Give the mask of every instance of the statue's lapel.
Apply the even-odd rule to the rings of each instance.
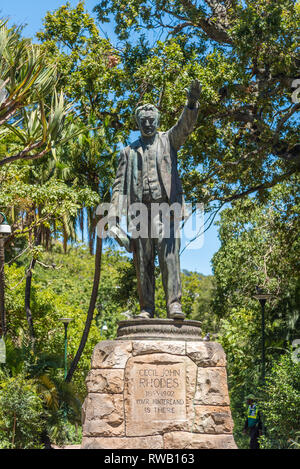
[[[163,139],[164,134],[162,132],[158,132],[156,143],[156,157],[158,168],[160,167],[161,163],[162,160],[166,153],[165,146],[164,137]]]
[[[139,186],[138,181],[142,178],[143,156],[143,150],[141,141],[139,139],[131,145],[131,149],[130,156],[132,172],[131,177],[132,182],[133,186],[132,188],[134,192],[138,197],[139,199],[140,194],[138,194],[139,190]]]

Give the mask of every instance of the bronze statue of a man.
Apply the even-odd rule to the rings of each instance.
[[[133,252],[137,275],[139,296],[141,312],[139,317],[146,318],[154,317],[155,307],[155,287],[154,264],[156,252],[158,256],[166,299],[168,318],[177,319],[184,319],[185,315],[182,310],[181,299],[180,261],[179,257],[180,245],[180,237],[175,235],[174,219],[169,219],[168,235],[164,237],[164,220],[151,217],[151,207],[155,204],[161,204],[166,203],[170,205],[177,203],[183,206],[184,202],[182,188],[177,169],[177,152],[193,129],[197,119],[199,106],[198,101],[201,89],[199,81],[194,79],[187,93],[187,102],[177,123],[168,132],[158,132],[159,120],[159,110],[151,104],[140,105],[136,110],[136,118],[141,134],[140,138],[125,148],[121,152],[116,176],[112,191],[111,205],[118,216],[110,226],[111,232],[117,239],[120,244],[126,247],[127,251]],[[130,206],[137,203],[142,203],[148,209],[148,235],[143,235],[133,238],[126,236],[119,226],[121,212],[125,213],[128,221],[130,217]],[[159,224],[157,237],[152,236],[151,224]],[[124,196],[127,201],[124,205]]]

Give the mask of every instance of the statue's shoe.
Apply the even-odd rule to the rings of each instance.
[[[169,308],[169,312],[168,317],[171,319],[179,319],[183,320],[185,319],[185,315],[183,311],[182,312],[182,307],[180,303],[176,302],[177,303],[172,303]]]
[[[152,317],[150,313],[150,312],[143,310],[142,310],[140,314],[135,317],[137,318],[146,319],[150,319]]]

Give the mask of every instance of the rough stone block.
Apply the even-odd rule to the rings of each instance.
[[[123,395],[89,393],[83,405],[83,436],[116,436],[125,435],[123,400]]]
[[[227,378],[226,369],[221,367],[216,367],[214,368],[198,368],[197,383],[195,396],[194,401],[194,405],[229,406],[229,398],[227,384]]]
[[[191,431],[197,433],[220,434],[232,433],[233,429],[233,422],[231,416],[230,408],[223,406],[194,406],[194,417],[192,426]]]
[[[87,389],[89,393],[102,393],[106,394],[115,393],[123,393],[124,387],[124,373],[123,369],[92,369],[89,373],[87,377],[86,382]]]
[[[130,356],[132,349],[132,345],[131,341],[122,341],[118,342],[114,341],[102,341],[98,343],[94,349],[91,366],[92,369],[103,368],[117,368],[124,369],[127,361]]]
[[[135,437],[131,438],[129,437],[121,438],[115,437],[107,438],[103,437],[91,438],[84,437],[82,443],[82,449],[121,449],[119,450],[128,449],[163,449],[163,440],[162,436],[158,435],[157,436],[141,437]]]
[[[134,356],[146,354],[157,353],[168,353],[172,355],[185,355],[185,341],[165,341],[161,340],[153,341],[141,340],[139,341],[133,341],[133,350],[132,355]]]
[[[226,366],[226,357],[224,351],[220,343],[200,341],[198,342],[187,342],[186,353],[199,367],[213,367]]]
[[[173,432],[164,434],[164,448],[167,449],[235,449],[237,448],[232,435],[222,435],[192,434],[188,432]]]

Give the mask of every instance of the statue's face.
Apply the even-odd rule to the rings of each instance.
[[[150,137],[154,135],[157,131],[157,130],[159,123],[159,118],[158,113],[156,113],[151,110],[147,111],[141,111],[138,118],[138,124],[142,135],[146,137]]]

